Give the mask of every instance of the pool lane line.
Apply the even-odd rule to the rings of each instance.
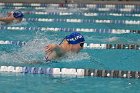
[[[58,19],[48,18],[28,18],[24,19],[26,18],[22,19],[25,21],[34,22],[59,22],[74,23],[90,23],[105,24],[118,24],[133,25],[140,25],[140,20],[113,20],[103,19],[105,20],[97,19],[91,19],[93,20],[89,19],[75,19],[77,18],[69,19],[60,19],[56,18]]]
[[[93,28],[95,29],[91,28],[63,28],[59,27],[61,28],[55,27],[27,27],[19,26],[21,27],[17,26],[1,26],[0,29],[0,31],[4,30],[15,31],[49,31],[60,32],[58,31],[63,32],[71,32],[75,31],[80,32],[87,32],[92,33],[90,32],[101,33],[118,34],[126,34],[131,33],[136,34],[140,34],[140,30],[135,30],[121,29],[97,29]]]
[[[104,44],[90,43],[84,43],[84,48],[87,49],[85,48],[92,49],[125,49],[132,50],[132,49],[136,50],[140,50],[140,45],[132,44]],[[27,44],[27,42],[23,41],[11,41],[7,40],[3,41],[5,40],[0,40],[0,45],[14,45],[23,46]]]
[[[127,78],[140,79],[140,71],[123,70],[110,70],[100,69],[86,68],[88,69],[78,68],[79,69],[75,68],[51,68],[47,67],[49,68],[35,67],[28,67],[24,66],[26,67],[16,66],[17,67],[11,66],[0,66],[0,72],[3,73],[21,73],[26,74],[24,73],[29,74],[46,74],[54,76],[67,76],[72,77],[70,76],[77,77],[82,77],[86,76],[95,77],[99,77],[114,78]]]

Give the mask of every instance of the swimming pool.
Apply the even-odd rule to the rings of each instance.
[[[86,69],[109,70],[135,71],[139,71],[139,58],[140,54],[139,49],[139,41],[140,43],[139,30],[140,19],[139,12],[139,6],[131,5],[102,5],[98,4],[90,5],[69,5],[69,8],[63,8],[65,7],[58,8],[59,4],[45,5],[45,4],[41,7],[35,4],[36,5],[29,6],[30,4],[21,5],[17,7],[11,4],[6,5],[2,5],[0,12],[4,14],[9,11],[15,8],[21,10],[25,13],[25,20],[21,24],[5,25],[1,25],[0,44],[0,66],[14,66],[31,67],[52,68],[63,68]],[[0,92],[5,93],[10,93],[8,92],[17,93],[23,93],[27,92],[36,93],[45,93],[43,92],[52,93],[56,92],[61,93],[69,92],[67,93],[83,93],[87,92],[89,93],[93,92],[98,93],[103,93],[105,92],[110,93],[114,92],[116,93],[120,92],[121,93],[125,92],[130,93],[139,93],[139,79],[130,78],[125,78],[125,76],[121,78],[101,78],[100,74],[99,77],[91,76],[64,75],[40,74],[31,74],[32,72],[26,74],[22,73],[4,72],[1,71],[0,76],[1,81]],[[56,61],[58,62],[45,63],[44,58],[44,46],[50,43],[60,43],[64,36],[65,36],[73,31],[79,31],[85,36],[87,45],[85,47],[79,54],[68,54],[67,57]],[[42,62],[38,64],[34,61],[39,61]],[[115,45],[119,43],[121,45]]]

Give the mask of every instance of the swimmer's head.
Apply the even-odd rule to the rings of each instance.
[[[65,37],[66,41],[70,44],[76,44],[83,43],[85,41],[84,36],[77,32],[74,32],[69,35]]]
[[[23,14],[21,11],[14,11],[13,13],[13,17],[16,18],[23,18],[24,15]]]

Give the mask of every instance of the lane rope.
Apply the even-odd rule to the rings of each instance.
[[[139,13],[140,12],[140,8],[118,8],[120,9],[115,8],[111,9],[113,8],[78,8],[76,9],[85,10],[97,11],[104,12],[126,12],[131,13],[135,12]],[[8,8],[13,9],[28,9],[28,7],[11,7],[5,6],[7,7],[2,7],[2,9],[10,9]],[[30,7],[30,9],[41,10],[49,9],[46,7]],[[70,8],[67,7],[59,7],[55,8],[55,7],[53,8],[60,10],[58,9],[63,10],[67,10]],[[74,7],[71,8],[72,10],[73,8]],[[58,10],[58,12],[59,12],[59,11]]]
[[[95,43],[97,44],[93,43],[84,43],[84,48],[95,49],[131,49],[140,50],[140,45],[132,44],[99,44]],[[17,45],[22,46],[28,44],[24,41],[11,41],[5,40],[7,41],[0,40],[0,45],[11,45],[9,44],[13,45]]]
[[[122,8],[139,8],[140,6],[135,4],[104,4],[106,3],[100,4],[62,4],[64,3],[58,4],[51,4],[37,3],[0,3],[1,6],[11,6],[12,7],[19,6],[34,7],[45,7],[49,6],[54,7],[81,7],[96,8],[119,8],[117,9]]]
[[[127,17],[125,16],[132,17],[140,17],[140,14],[138,14],[132,13],[134,14],[128,13],[99,13],[93,12],[95,13],[90,13],[86,12],[88,13],[76,12],[51,12],[37,11],[23,11],[24,14],[30,14],[43,15],[51,15],[64,16],[68,16],[75,15],[88,17],[99,16],[113,16],[117,17],[115,16],[122,17]],[[0,13],[9,13],[9,11],[0,11]]]
[[[34,22],[59,22],[74,23],[96,23],[101,24],[99,23],[104,24],[118,24],[133,25],[140,25],[140,20],[110,20],[104,19],[106,20],[92,19],[93,20],[89,19],[75,19],[77,18],[71,19],[60,19],[46,18],[27,18],[25,19],[26,18],[22,19],[25,21]]]
[[[0,28],[1,32],[3,30],[18,31],[53,31],[57,32],[58,31],[71,32],[75,31],[80,32],[91,32],[104,33],[119,34],[124,34],[129,33],[140,34],[140,30],[135,30],[121,29],[100,29],[86,28],[64,28],[50,27],[24,27],[20,26],[22,27],[14,26],[7,26],[9,27],[5,26],[1,26]]]
[[[86,76],[97,77],[101,77],[116,78],[134,78],[139,79],[140,77],[140,71],[120,70],[109,70],[93,69],[83,69],[67,68],[50,68],[34,67],[24,67],[16,66],[18,67],[10,66],[0,66],[0,72],[4,72],[17,73],[22,73],[26,74],[24,73],[35,74],[46,74],[55,76],[55,75],[57,76],[59,75],[63,76],[61,75],[69,76],[82,77]]]
[[[79,13],[67,12],[39,12],[33,11],[29,11],[27,12],[23,12],[26,14],[30,14],[43,15],[53,15],[66,16],[74,15],[83,16],[89,17],[96,16],[119,16],[121,17],[125,16],[126,18],[126,16],[133,17],[140,17],[140,14],[136,14],[132,13],[134,14],[128,13],[94,13],[96,12],[92,13],[81,13],[83,12]],[[2,13],[5,11],[1,11]],[[7,12],[6,11],[6,13],[7,13]]]

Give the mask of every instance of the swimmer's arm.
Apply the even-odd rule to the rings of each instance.
[[[60,45],[57,45],[55,49],[53,50],[56,52],[57,56],[61,57],[64,53],[64,52],[61,47]]]
[[[0,18],[0,21],[7,22],[7,23],[13,21],[15,19],[11,17],[3,17],[5,18]]]
[[[54,44],[49,44],[49,45],[45,47],[45,52],[48,53],[52,53],[50,52],[55,51],[57,55],[59,55],[63,54],[63,51],[60,45]]]
[[[60,45],[53,44],[49,44],[49,45],[45,47],[45,51],[47,55],[46,56],[47,60],[49,60],[54,59],[63,55],[63,52],[60,46]]]
[[[60,47],[60,45],[54,44],[50,44],[45,47],[45,51],[46,53],[51,52],[55,50],[58,50]]]

